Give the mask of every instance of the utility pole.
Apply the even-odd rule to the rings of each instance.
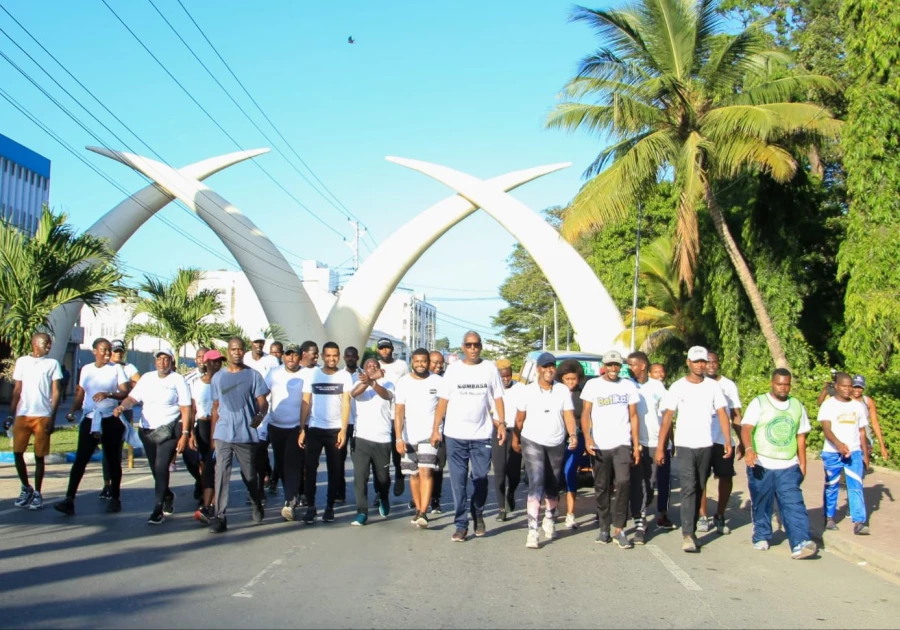
[[[630,351],[635,352],[635,342],[637,319],[637,314],[639,279],[640,249],[641,236],[642,204],[638,200],[637,232],[636,230],[636,249],[635,268],[633,284],[633,293],[632,314]]]
[[[354,265],[353,269],[354,273],[359,269],[360,238],[366,234],[367,230],[355,220],[348,220],[354,232],[354,235],[351,240],[344,239],[344,242],[353,253]]]
[[[558,311],[557,300],[554,296],[553,307],[554,329],[554,351],[558,351]]]
[[[547,323],[543,324],[542,343],[542,351],[546,351],[547,347]]]

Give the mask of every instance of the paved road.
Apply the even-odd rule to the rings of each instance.
[[[679,532],[659,533],[645,546],[626,551],[593,543],[596,532],[589,516],[582,516],[583,527],[535,551],[524,549],[524,515],[500,525],[493,520],[495,505],[489,505],[488,537],[459,544],[449,542],[453,518],[445,513],[425,532],[412,528],[404,499],[396,499],[395,512],[385,522],[376,515],[364,529],[349,526],[354,506],[344,506],[334,524],[284,523],[272,508],[261,525],[252,526],[239,477],[231,482],[239,507],[232,512],[227,535],[209,535],[188,513],[191,483],[185,472],[174,475],[180,512],[157,528],[146,523],[153,497],[146,466],[144,461],[125,477],[123,514],[107,516],[95,494],[100,485],[95,470],[84,482],[77,517],[65,518],[48,507],[37,514],[15,509],[7,498],[0,506],[0,627],[252,628],[257,627],[517,627],[778,627],[819,628],[896,627],[900,612],[898,586],[831,554],[807,562],[790,561],[786,541],[764,554],[750,548],[747,511],[735,509],[735,533],[726,537],[708,536],[701,554],[681,553]],[[44,491],[51,500],[63,489],[67,466],[54,467]],[[11,486],[12,467],[0,468],[4,491]],[[591,498],[582,495],[578,513],[588,515]]]

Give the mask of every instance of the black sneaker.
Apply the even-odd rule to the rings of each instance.
[[[410,500],[408,503],[408,509],[415,510],[416,510],[416,505],[414,500]]]
[[[224,517],[220,518],[213,517],[210,521],[209,530],[210,533],[223,533],[227,531],[227,522]]]
[[[66,515],[71,516],[75,516],[75,510],[74,499],[67,497],[53,504],[54,509]]]
[[[457,528],[451,537],[451,541],[456,542],[465,542],[467,537],[467,529],[461,528]]]
[[[119,513],[122,509],[121,500],[117,498],[111,498],[107,507],[106,512],[109,513]]]
[[[500,510],[496,518],[497,522],[505,522],[508,518],[508,514],[506,510]]]
[[[644,545],[646,541],[645,538],[645,530],[642,528],[638,528],[635,532],[632,540],[635,545]]]
[[[301,494],[298,498],[296,504],[300,507],[308,507],[308,502],[306,496]]]
[[[439,499],[432,499],[430,509],[431,514],[442,514],[441,504]]]
[[[474,527],[475,537],[484,537],[486,534],[486,529],[484,520],[482,516],[474,516],[475,528]]]
[[[396,497],[402,495],[405,490],[405,481],[403,475],[396,475],[393,489],[393,493]]]
[[[260,523],[264,518],[264,508],[261,502],[253,505],[252,512],[252,519],[254,523]]]
[[[278,480],[273,478],[269,480],[268,486],[268,490],[269,494],[273,495],[277,495],[278,491]]]
[[[315,506],[309,505],[303,518],[303,522],[306,524],[315,524],[317,516],[317,511]]]
[[[195,517],[202,523],[206,525],[210,524],[211,520],[214,516],[214,512],[212,506],[202,506],[195,512]]]
[[[334,513],[334,509],[332,505],[328,505],[325,510],[322,518],[323,522],[333,522],[335,519]]]
[[[854,524],[853,529],[853,535],[869,535],[869,529],[865,522],[859,522]]]
[[[511,512],[515,510],[515,499],[514,494],[508,493],[506,498],[507,508],[508,511]]]
[[[98,496],[99,499],[104,500],[110,500],[112,497],[111,493],[111,489],[109,485],[105,485],[101,491]]]
[[[157,505],[148,520],[148,523],[152,525],[158,525],[164,523],[165,517],[163,512],[163,508],[161,505]]]
[[[164,501],[162,507],[162,513],[165,515],[170,515],[174,514],[174,502],[175,498],[174,494],[170,493],[165,496]]]

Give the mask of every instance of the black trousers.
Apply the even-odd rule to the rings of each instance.
[[[309,506],[315,506],[317,476],[319,461],[323,448],[325,452],[327,471],[327,489],[326,500],[328,506],[333,506],[339,486],[339,479],[342,475],[343,471],[341,464],[340,450],[337,446],[338,429],[307,428],[305,443],[306,469],[305,492]]]
[[[609,450],[596,450],[592,460],[597,508],[597,512],[601,531],[608,531],[611,523],[614,528],[625,528],[628,510],[629,496],[630,473],[632,462],[632,450],[630,445],[623,445]],[[611,502],[611,492],[613,484],[615,488],[615,495]]]
[[[682,535],[687,536],[695,535],[696,525],[699,515],[700,501],[710,470],[712,454],[712,447],[698,448],[692,448],[677,446],[674,464],[679,476],[681,492],[681,505]]]
[[[182,432],[181,422],[176,422],[174,437],[157,445],[149,436],[152,430],[142,428],[139,432],[139,436],[149,463],[155,484],[155,502],[157,506],[162,505],[166,497],[174,495],[169,488],[170,474],[169,467],[175,454],[178,441]]]
[[[338,485],[337,496],[339,500],[346,500],[346,462],[348,455],[348,451],[351,455],[355,448],[355,428],[354,424],[349,424],[346,434],[347,438],[340,450],[341,462],[341,468],[342,472],[340,476],[340,480]]]
[[[274,474],[280,478],[284,490],[285,502],[293,502],[300,490],[301,467],[303,463],[302,456],[303,450],[298,445],[299,426],[291,428],[282,428],[269,425],[269,436],[274,458]]]
[[[215,460],[213,456],[211,430],[211,424],[209,419],[195,421],[194,429],[198,452],[200,457],[201,471],[201,483],[204,490],[209,489],[214,489],[215,485]]]
[[[442,492],[443,480],[443,472],[446,467],[447,461],[447,452],[445,442],[442,440],[439,445],[437,454],[438,464],[438,468],[435,469],[432,474],[433,485],[432,490],[432,501],[440,502]]]
[[[102,418],[101,425],[101,434],[99,438],[95,437],[91,431],[91,417],[86,417],[80,422],[79,429],[78,442],[75,459],[70,474],[66,497],[74,499],[83,476],[87,465],[98,445],[103,445],[103,460],[106,464],[106,468],[109,474],[111,496],[116,499],[120,498],[122,446],[125,432],[125,428],[121,420],[113,416]]]
[[[511,432],[509,428],[503,445],[498,444],[497,428],[495,426],[492,438],[492,464],[494,475],[495,496],[500,510],[510,511],[512,502],[508,499],[513,496],[521,480],[522,460],[522,454],[511,449]]]
[[[376,494],[383,502],[389,501],[388,491],[390,484],[390,477],[391,451],[394,450],[391,443],[378,443],[363,439],[357,439],[352,454],[352,460],[354,468],[354,485],[357,513],[368,514],[368,506],[367,489],[370,466],[374,472],[373,486]]]

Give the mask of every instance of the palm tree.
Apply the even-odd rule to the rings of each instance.
[[[95,310],[110,296],[121,294],[123,290],[119,283],[124,275],[119,271],[117,257],[105,241],[88,234],[76,235],[74,228],[66,223],[67,214],[55,214],[44,206],[35,235],[29,236],[5,221],[0,221],[0,312],[0,338],[11,347],[11,361],[30,352],[30,338],[37,331],[49,331],[48,317],[54,309],[78,300]],[[66,343],[64,339],[58,339],[56,343]]]
[[[218,299],[220,291],[211,289],[196,290],[196,285],[202,275],[198,269],[179,269],[174,279],[170,282],[146,276],[138,291],[145,296],[139,298],[132,315],[132,322],[127,326],[124,337],[127,342],[141,335],[156,337],[165,341],[175,352],[177,367],[182,349],[187,345],[210,345],[214,340],[223,338],[223,326],[210,320],[225,311]],[[150,321],[139,323],[133,321],[138,315],[146,314]]]
[[[677,341],[687,346],[695,331],[696,324],[694,319],[693,300],[686,290],[679,276],[676,260],[676,245],[670,236],[662,236],[650,243],[642,254],[640,261],[640,276],[645,280],[647,305],[637,309],[637,322],[635,332],[635,346],[650,354],[661,346]],[[626,314],[625,329],[616,339],[626,345],[631,345],[631,332],[632,314],[630,310]]]
[[[705,206],[742,283],[777,366],[787,366],[787,359],[755,281],[730,231],[714,194],[713,181],[730,179],[749,170],[765,173],[781,183],[792,179],[798,163],[783,145],[791,141],[815,143],[836,137],[840,124],[824,107],[800,101],[810,89],[833,90],[833,82],[826,77],[797,74],[774,79],[769,75],[774,65],[787,63],[785,56],[768,48],[762,25],[753,25],[734,36],[724,35],[715,0],[641,0],[626,9],[605,11],[576,7],[571,20],[589,23],[605,44],[581,62],[577,76],[564,89],[566,101],[553,108],[547,123],[549,127],[607,136],[613,141],[584,172],[591,179],[580,191],[564,216],[563,233],[569,240],[627,216],[646,187],[664,177],[672,177],[681,194],[677,214],[677,251],[679,275],[690,292],[699,248],[697,212]]]

